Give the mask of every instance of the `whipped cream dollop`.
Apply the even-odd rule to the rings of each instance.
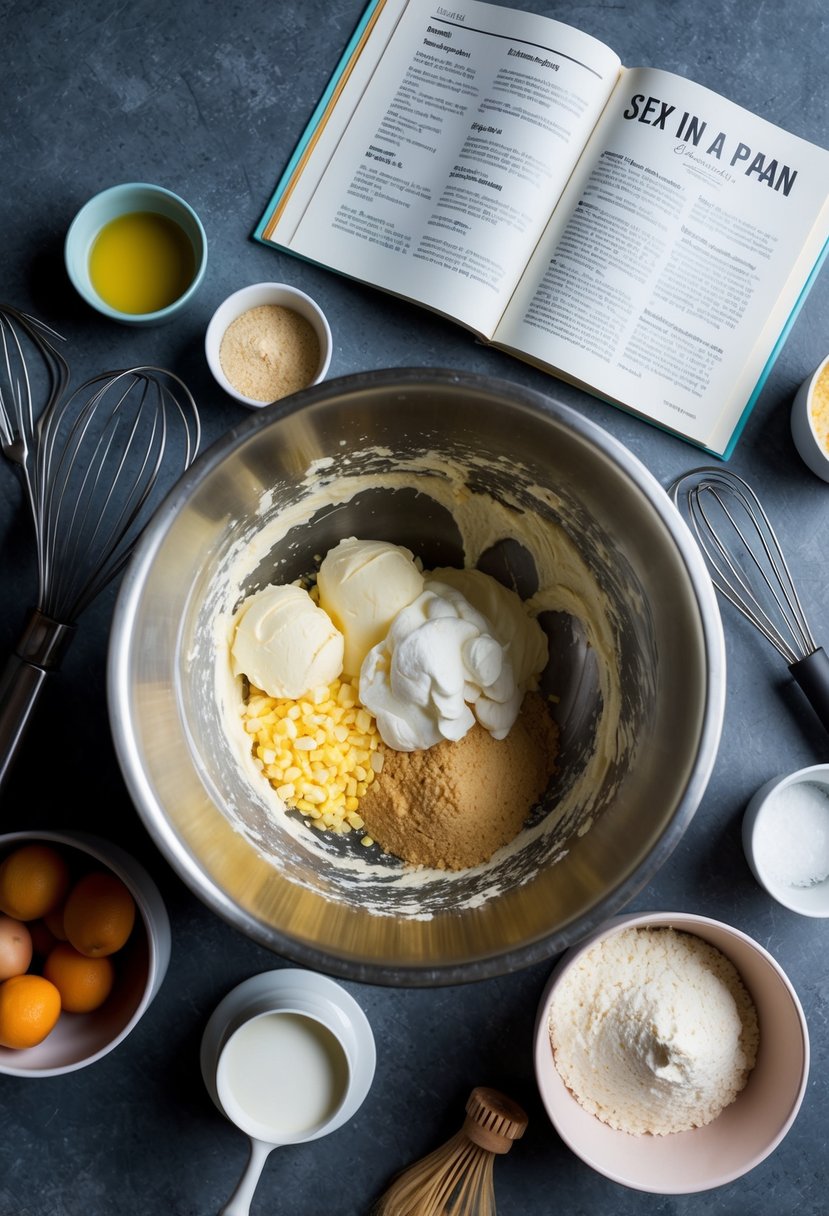
[[[395,616],[423,591],[424,579],[411,551],[403,546],[381,541],[347,537],[327,553],[320,566],[317,579],[320,606],[344,636],[343,670],[347,676],[357,677],[367,652],[384,638]]]
[[[505,737],[516,720],[526,688],[518,682],[505,645],[496,637],[493,625],[458,589],[429,576],[422,594],[396,615],[384,639],[369,651],[359,673],[360,700],[375,716],[380,736],[389,747],[402,752],[429,748],[443,739],[460,740],[477,721],[497,740]],[[535,624],[522,608],[527,623]]]
[[[523,600],[512,590],[481,570],[469,568],[439,567],[427,573],[424,586],[428,588],[433,583],[447,584],[462,594],[469,603],[489,622],[492,634],[503,647],[512,667],[516,683],[524,691],[537,689],[538,677],[546,665],[549,651],[547,636],[537,620],[529,613]]]
[[[341,674],[343,665],[344,638],[325,611],[316,605],[307,591],[296,584],[269,585],[246,598],[237,612],[231,646],[232,668],[235,676],[245,675],[252,684],[272,697],[299,699],[315,688],[329,685]]]

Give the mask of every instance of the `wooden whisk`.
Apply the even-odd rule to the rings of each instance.
[[[499,1091],[486,1087],[475,1087],[466,1104],[466,1119],[461,1129],[443,1145],[398,1175],[372,1209],[371,1216],[496,1216],[493,1171],[495,1157],[509,1151],[514,1141],[523,1135],[529,1119],[523,1109]]]

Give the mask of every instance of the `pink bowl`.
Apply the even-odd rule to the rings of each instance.
[[[734,927],[699,915],[661,912],[617,916],[565,954],[555,968],[540,1000],[535,1027],[534,1058],[536,1078],[543,1104],[558,1135],[586,1164],[613,1181],[638,1190],[662,1194],[691,1194],[728,1184],[758,1165],[778,1146],[796,1119],[807,1085],[810,1054],[808,1030],[803,1009],[795,991],[781,967],[761,945]],[[754,1001],[760,1025],[760,1043],[757,1061],[744,1090],[717,1118],[704,1127],[664,1136],[632,1135],[613,1129],[585,1110],[566,1087],[555,1066],[548,1031],[548,1016],[555,989],[571,965],[598,941],[633,927],[670,927],[692,933],[716,947],[734,963]]]

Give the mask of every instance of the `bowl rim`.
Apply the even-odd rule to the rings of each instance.
[[[591,419],[547,394],[495,377],[437,367],[383,368],[332,378],[250,414],[201,454],[171,489],[140,538],[122,580],[112,618],[107,666],[107,699],[115,752],[129,793],[147,830],[176,873],[209,908],[253,940],[300,966],[326,971],[343,979],[390,986],[432,987],[477,981],[515,972],[550,958],[625,906],[661,867],[677,845],[697,809],[714,768],[723,724],[726,691],[724,632],[714,588],[701,553],[687,524],[661,484],[631,450]],[[128,727],[133,713],[127,678],[131,630],[146,573],[181,507],[200,480],[217,468],[232,449],[242,445],[254,431],[346,392],[383,389],[396,395],[414,386],[446,391],[459,386],[485,395],[508,394],[513,405],[558,421],[613,461],[654,509],[681,557],[696,600],[707,669],[699,739],[685,785],[668,828],[641,864],[574,927],[461,963],[405,965],[358,961],[294,940],[290,935],[252,920],[216,887],[170,824],[142,767],[136,743]]]
[[[803,380],[795,393],[790,411],[790,429],[793,442],[802,460],[813,473],[824,480],[829,480],[829,451],[819,440],[812,417],[811,407],[814,390],[822,374],[829,369],[829,354],[827,354],[812,372]]]
[[[208,245],[206,233],[200,217],[193,206],[184,198],[167,187],[147,181],[130,181],[114,184],[99,191],[86,200],[74,215],[64,238],[64,265],[70,281],[80,297],[100,314],[112,320],[133,325],[145,325],[169,319],[188,303],[205,278],[208,260]],[[167,306],[147,313],[126,313],[108,304],[78,276],[72,251],[80,229],[86,217],[95,209],[105,205],[108,200],[137,191],[145,191],[165,198],[180,206],[187,216],[199,238],[199,247],[193,246],[196,265],[193,278],[185,291]],[[133,208],[125,207],[117,214],[126,214]]]
[[[213,376],[220,388],[237,401],[254,410],[261,410],[272,403],[248,396],[234,387],[224,372],[219,357],[222,336],[229,325],[246,311],[257,305],[245,302],[250,298],[265,294],[284,294],[303,306],[316,319],[314,325],[320,345],[320,362],[314,379],[308,387],[313,387],[324,379],[329,369],[333,351],[333,339],[329,321],[322,307],[316,299],[302,289],[284,281],[262,280],[244,285],[228,295],[217,306],[211,316],[205,331],[204,346],[206,360]]]
[[[819,380],[829,365],[829,352],[820,362],[816,367],[807,381],[806,402],[806,415],[810,428],[814,436],[814,428],[812,422],[810,408],[815,389]],[[817,439],[815,435],[816,444]]]
[[[70,1064],[41,1067],[20,1067],[0,1061],[0,1073],[26,1078],[53,1077],[77,1071],[90,1065],[111,1052],[131,1033],[152,1002],[166,974],[170,953],[171,933],[168,913],[156,884],[140,862],[116,844],[95,834],[69,830],[19,830],[0,834],[0,850],[14,844],[35,841],[74,848],[108,868],[126,884],[134,898],[142,923],[148,951],[148,969],[140,1000],[129,1020],[116,1035],[95,1052]]]
[[[226,1110],[219,1093],[218,1071],[223,1051],[233,1034],[252,1019],[276,1012],[298,1012],[325,1024],[324,1014],[331,1023],[328,1028],[338,1040],[346,1058],[349,1075],[343,1100],[333,1116],[312,1133],[278,1141],[282,1144],[310,1142],[336,1130],[354,1116],[367,1097],[375,1076],[377,1057],[375,1040],[369,1017],[354,996],[329,976],[304,969],[287,966],[252,975],[225,993],[213,1010],[203,1029],[199,1051],[200,1069],[205,1088],[219,1112],[241,1130],[245,1130]]]
[[[634,1190],[666,1195],[693,1194],[727,1185],[742,1177],[771,1155],[789,1132],[801,1108],[809,1080],[811,1052],[808,1024],[802,1004],[795,988],[782,966],[764,946],[749,934],[727,922],[695,912],[648,911],[624,913],[613,916],[559,958],[545,985],[537,1007],[533,1033],[533,1065],[537,1089],[551,1126],[572,1153],[592,1169],[613,1181]],[[555,1070],[547,1029],[547,1018],[554,990],[566,972],[597,942],[630,928],[671,927],[690,933],[706,927],[739,941],[758,955],[770,969],[791,1003],[801,1033],[802,1063],[796,1091],[788,1113],[769,1143],[746,1162],[725,1175],[718,1175],[700,1186],[692,1188],[679,1184],[669,1190],[632,1181],[613,1169],[605,1169],[581,1152],[573,1136],[560,1123],[549,1106],[541,1080],[542,1071],[549,1075]]]

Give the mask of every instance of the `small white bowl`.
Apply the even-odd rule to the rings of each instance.
[[[534,1063],[540,1095],[555,1130],[572,1151],[597,1172],[618,1183],[637,1190],[665,1195],[697,1193],[733,1182],[763,1161],[779,1144],[792,1126],[801,1105],[808,1081],[810,1050],[808,1030],[802,1006],[792,985],[775,959],[758,943],[734,927],[700,915],[662,912],[617,916],[564,955],[553,972],[540,1001],[535,1026]],[[547,1022],[556,987],[567,973],[599,941],[631,928],[669,928],[697,935],[721,951],[735,965],[755,1005],[761,1030],[757,1060],[745,1087],[723,1112],[706,1126],[667,1135],[632,1135],[612,1128],[584,1109],[566,1086],[555,1065]]]
[[[340,984],[321,974],[298,968],[284,968],[261,973],[239,984],[226,995],[213,1012],[203,1032],[200,1051],[200,1065],[205,1085],[217,1109],[249,1138],[249,1158],[235,1190],[223,1212],[246,1213],[268,1156],[275,1147],[312,1141],[334,1132],[354,1116],[367,1096],[374,1077],[376,1061],[375,1041],[367,1017],[358,1003]],[[283,1122],[278,1130],[264,1122],[264,1109],[272,1106],[284,1078],[286,1102],[282,1113],[295,1113],[301,1097],[307,1101],[314,1078],[336,1090],[337,1100],[310,1125],[289,1127]],[[289,1056],[273,1025],[263,1026],[265,1037],[247,1043],[248,1060],[242,1058],[240,1039],[264,1021],[279,1021],[282,1014],[316,1028],[313,1038],[318,1047],[307,1056],[299,1039],[300,1051],[293,1068],[302,1078],[282,1076]],[[320,1033],[330,1040],[328,1059],[337,1076],[321,1077],[323,1049]],[[251,1083],[258,1092],[250,1094]]]
[[[825,872],[829,861],[829,764],[817,764],[770,780],[757,790],[747,805],[742,821],[742,840],[746,859],[757,881],[781,905],[802,915],[815,918],[829,917],[829,872]],[[808,832],[816,828],[816,834],[810,837]]]
[[[112,959],[116,966],[116,982],[110,995],[100,1008],[90,1013],[62,1013],[53,1031],[38,1046],[22,1049],[0,1048],[0,1073],[23,1077],[50,1077],[72,1072],[94,1063],[117,1047],[133,1030],[157,994],[167,972],[171,948],[170,922],[162,897],[152,878],[138,861],[115,844],[92,835],[72,832],[28,831],[0,835],[0,860],[25,843],[40,843],[53,846],[65,855],[72,870],[79,872],[105,866],[124,882],[134,898],[137,912],[135,926],[128,942]]]
[[[799,454],[809,469],[824,481],[829,482],[829,356],[827,356],[811,375],[801,384],[794,398],[790,418],[792,438]],[[819,401],[817,398],[817,386],[822,377]]]
[[[270,404],[280,397],[263,399],[246,395],[228,378],[220,357],[221,344],[228,327],[243,314],[256,307],[274,305],[293,311],[310,323],[316,335],[319,347],[319,359],[314,375],[300,386],[306,388],[323,380],[329,369],[333,347],[331,330],[324,312],[312,298],[300,290],[284,283],[264,282],[246,286],[233,293],[216,309],[207,328],[205,339],[205,351],[208,364],[217,383],[229,395],[248,407],[258,409]]]
[[[205,276],[207,264],[207,239],[201,220],[190,204],[167,188],[144,182],[130,182],[112,186],[100,192],[87,201],[74,218],[67,232],[64,245],[64,260],[68,276],[80,296],[93,308],[106,317],[129,326],[153,326],[171,321],[193,298]],[[93,245],[106,224],[123,216],[143,212],[158,214],[175,223],[189,241],[193,255],[193,273],[189,285],[176,299],[164,307],[148,313],[128,313],[113,307],[98,294],[90,275],[90,258]]]

